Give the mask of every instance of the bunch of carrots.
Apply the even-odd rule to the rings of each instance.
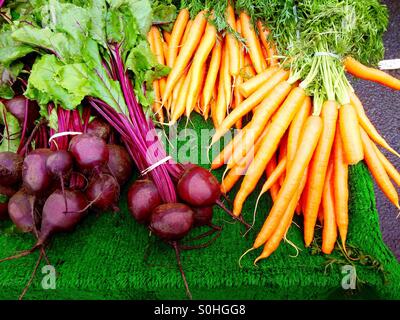
[[[236,17],[232,6],[227,6],[226,19],[231,31],[220,35],[211,21],[213,12],[200,11],[192,21],[186,8],[179,12],[171,33],[161,31],[156,26],[152,27],[148,35],[148,39],[151,48],[160,63],[167,65],[171,70],[167,77],[154,81],[155,101],[153,105],[153,110],[160,122],[165,122],[165,114],[171,126],[184,114],[188,119],[192,111],[198,112],[207,120],[211,114],[215,127],[220,125],[232,108],[241,104],[244,98],[238,88],[240,84],[267,69],[267,67],[276,65],[277,61],[274,47],[267,41],[268,31],[259,20],[257,24],[258,36],[251,23],[250,18],[245,12]],[[241,128],[243,121],[239,118],[235,124],[237,128]],[[239,37],[246,39],[247,52]]]
[[[244,202],[255,189],[261,178],[267,175],[258,199],[269,190],[274,204],[261,230],[258,234],[251,250],[264,246],[262,253],[255,261],[266,258],[276,250],[291,224],[295,213],[304,217],[304,244],[309,247],[314,238],[314,232],[318,222],[323,225],[322,234],[322,251],[327,254],[331,253],[339,236],[345,250],[349,219],[348,214],[348,167],[364,160],[377,183],[391,202],[400,209],[397,191],[392,181],[400,187],[400,174],[379,149],[378,145],[400,156],[382,137],[368,118],[359,99],[349,84],[346,88],[347,103],[339,103],[332,93],[321,106],[311,97],[307,95],[306,88],[280,64],[275,46],[270,39],[270,33],[261,20],[253,24],[247,13],[241,12],[237,18],[232,7],[228,5],[225,18],[230,28],[225,34],[219,34],[211,22],[212,12],[201,11],[192,21],[186,8],[180,11],[171,33],[161,32],[154,26],[149,33],[149,41],[160,62],[172,68],[170,74],[154,83],[156,97],[153,109],[160,121],[164,123],[164,113],[168,115],[170,124],[174,123],[183,115],[189,118],[193,110],[203,115],[206,120],[211,115],[216,131],[210,144],[216,143],[233,127],[242,128],[212,162],[212,169],[226,168],[221,186],[222,192],[228,193],[243,176],[239,190],[234,199],[233,213],[240,217]],[[344,69],[357,77],[377,82],[400,91],[400,81],[379,70],[367,67],[349,56],[342,61]],[[244,123],[243,118],[250,115],[250,120]]]

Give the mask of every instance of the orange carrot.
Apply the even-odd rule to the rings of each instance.
[[[252,62],[257,73],[261,73],[267,66],[266,62],[263,58],[260,44],[254,29],[251,25],[250,17],[244,12],[240,12],[240,17],[243,37],[246,39],[246,44],[249,49],[249,52]]]
[[[173,112],[171,116],[171,119],[169,124],[171,125],[175,124],[178,119],[184,114],[185,110],[185,105],[187,93],[190,84],[192,67],[190,69],[187,74],[183,83],[181,89],[179,93],[179,97],[174,108]]]
[[[252,78],[257,75],[257,74],[251,61],[251,59],[248,53],[245,53],[244,60],[244,65],[241,69],[240,73],[242,77],[244,80],[248,80]]]
[[[221,184],[221,192],[226,193],[230,191],[238,180],[244,175],[248,167],[253,159],[254,155],[258,150],[262,139],[265,135],[267,133],[267,129],[266,129],[256,142],[253,147],[251,151],[244,157],[238,165],[231,169],[227,175],[224,178]]]
[[[253,248],[258,248],[266,242],[276,230],[292,199],[296,202],[291,204],[294,212],[297,203],[296,194],[299,199],[302,190],[300,189],[303,181],[305,184],[305,172],[311,159],[313,153],[317,145],[322,129],[322,119],[318,116],[310,116],[305,124],[298,150],[296,152],[296,161],[287,173],[286,179],[270,212],[266,220],[253,245]],[[248,170],[246,177],[251,173]],[[272,124],[270,130],[272,132]]]
[[[276,57],[276,50],[275,46],[268,41],[269,36],[270,32],[262,23],[259,19],[257,22],[258,33],[260,34],[261,42],[267,54],[267,60],[270,66],[274,66],[278,64],[278,61]]]
[[[267,165],[266,170],[266,175],[267,179],[271,176],[276,169],[277,165],[276,155],[275,157],[274,155]],[[275,202],[279,192],[279,186],[277,182],[275,182],[270,188],[270,194],[273,202]]]
[[[227,46],[229,57],[229,71],[231,76],[236,77],[239,75],[240,67],[239,55],[240,55],[239,49],[239,45],[238,41],[232,33],[228,32],[226,36],[227,42]],[[226,15],[226,20],[232,31],[235,32],[236,30],[236,23],[235,14],[232,6],[228,4]]]
[[[225,76],[226,74],[225,69],[228,65],[225,60],[229,57],[226,53],[225,55],[226,47],[223,47],[222,52],[222,57],[221,66],[219,74],[218,85],[218,95],[215,108],[215,111],[212,116],[213,120],[214,126],[217,130],[225,118],[227,111],[226,102],[226,98],[225,93],[226,95],[225,86]]]
[[[287,158],[283,157],[279,162],[275,169],[271,172],[268,174],[267,179],[262,188],[260,192],[260,196],[266,192],[278,182],[280,177],[283,176],[286,170],[287,166],[286,167],[287,162]]]
[[[296,152],[298,146],[299,136],[300,136],[306,121],[311,112],[311,107],[312,105],[311,98],[307,96],[304,101],[299,111],[294,118],[289,130],[288,137],[287,161],[287,166],[290,167],[294,160],[294,156]]]
[[[244,82],[244,83],[239,86],[240,93],[245,97],[247,98],[248,97],[257,90],[271,78],[271,76],[279,69],[276,67],[272,67],[274,68],[269,68],[257,75]]]
[[[358,61],[351,57],[346,57],[343,62],[347,72],[359,78],[379,83],[388,87],[392,88],[396,90],[400,90],[400,80],[378,69],[368,67],[362,64]]]
[[[222,47],[221,42],[217,40],[212,51],[212,53],[208,71],[203,90],[203,98],[204,108],[206,108],[209,103],[210,103],[215,86],[220,66],[221,60],[221,55]]]
[[[186,101],[186,115],[188,118],[196,103],[195,99],[198,95],[200,90],[201,85],[199,81],[202,69],[206,62],[207,58],[214,46],[216,38],[217,32],[215,26],[208,22],[206,29],[194,56],[192,64],[192,73],[191,80],[188,91]]]
[[[177,57],[182,38],[185,31],[187,25],[189,20],[189,11],[186,9],[181,9],[175,21],[170,37],[170,40],[166,39],[169,45],[168,52],[167,66],[172,68],[174,65],[176,57]]]
[[[349,197],[348,182],[348,165],[345,158],[344,150],[340,130],[338,125],[336,129],[333,158],[334,166],[333,176],[335,209],[335,215],[336,221],[341,239],[342,245],[345,249],[348,227],[348,201]]]
[[[223,78],[223,83],[225,102],[225,106],[226,110],[225,114],[227,114],[230,108],[232,100],[232,81],[230,73],[230,55],[227,38],[226,40],[223,51],[224,57],[222,57],[222,60],[224,64],[221,69],[220,73]]]
[[[339,115],[340,133],[342,138],[343,146],[346,157],[347,163],[353,165],[364,159],[362,143],[361,144],[360,127],[358,121],[357,115],[353,107],[349,104],[345,104],[340,107],[339,111]]]
[[[386,171],[390,178],[399,186],[400,186],[400,174],[397,170],[393,165],[378,148],[375,144],[373,144],[374,148],[375,151],[379,159]]]
[[[366,133],[362,128],[361,130],[362,144],[363,144],[365,155],[365,160],[371,173],[375,179],[376,182],[380,188],[389,200],[400,210],[399,199],[397,192],[395,188],[391,182],[389,177],[383,165],[380,161],[374,149],[373,144]]]
[[[183,36],[182,36],[180,44],[178,50],[178,54],[183,46],[186,42],[189,36],[191,29],[191,28],[193,24],[193,20],[189,20],[187,23]]]
[[[293,90],[291,85],[285,81],[278,84],[264,99],[257,108],[251,122],[245,126],[248,129],[240,146],[234,152],[228,164],[228,168],[233,167],[247,152],[261,133],[264,128],[271,117],[284,101],[289,104],[298,99],[302,92],[294,89]]]
[[[171,33],[167,32],[168,31],[163,30],[163,38],[168,46],[169,46],[169,45],[171,41]],[[168,62],[168,59],[167,60]]]
[[[173,88],[180,77],[183,73],[194,53],[199,43],[205,29],[206,23],[205,11],[201,11],[196,17],[194,21],[190,30],[190,35],[185,43],[184,43],[168,76],[164,94],[162,98],[162,103],[165,104],[169,97],[171,93]]]
[[[241,118],[249,112],[260,103],[273,88],[279,83],[285,80],[287,80],[289,73],[283,70],[280,70],[272,76],[268,81],[250,96],[246,99],[229,114],[224,120],[220,127],[216,131],[212,139],[212,144],[219,140],[236,122],[237,120]]]
[[[280,143],[278,155],[278,162],[280,162],[283,160],[281,159],[286,159],[287,155],[287,150],[288,136],[287,132],[286,132],[282,139]],[[285,173],[284,173],[279,177],[278,181],[281,186],[283,185],[283,182],[285,177]]]
[[[374,142],[380,145],[392,153],[399,157],[400,157],[400,154],[391,147],[386,141],[378,132],[367,116],[365,112],[364,108],[361,102],[354,92],[350,92],[350,97],[351,103],[355,110],[356,110],[357,114],[360,124]]]
[[[256,264],[259,260],[264,259],[268,257],[278,248],[281,241],[284,237],[291,224],[294,214],[296,206],[306,181],[306,176],[304,173],[297,191],[296,189],[295,191],[293,199],[289,199],[289,203],[282,216],[282,219],[278,223],[276,230],[272,233],[271,237],[267,241],[260,256],[255,259],[254,264]]]
[[[319,207],[321,203],[324,184],[331,151],[334,140],[338,114],[338,109],[335,101],[327,101],[323,104],[321,116],[323,123],[323,129],[316,149],[312,160],[310,166],[309,174],[306,187],[308,196],[305,203],[304,220],[304,235],[305,245],[308,247],[311,243],[314,237],[314,230],[317,219]]]
[[[334,186],[333,185],[333,169],[334,171],[333,161],[331,160],[329,164],[323,190],[322,203],[323,220],[324,222],[322,236],[322,250],[325,254],[329,254],[333,251],[337,237],[337,228],[335,214]]]
[[[270,126],[270,129],[268,133],[264,138],[261,144],[260,148],[248,170],[246,175],[242,182],[241,187],[235,198],[234,202],[233,213],[238,216],[241,212],[243,204],[247,197],[254,189],[268,163],[277,149],[280,140],[288,128],[296,113],[297,113],[305,98],[305,91],[297,86],[292,92],[292,96],[297,96],[298,100],[290,99],[290,103],[286,103],[286,101],[276,113],[274,118]]]

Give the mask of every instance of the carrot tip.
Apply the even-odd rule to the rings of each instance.
[[[238,261],[238,264],[240,268],[243,268],[243,265],[242,267],[241,262],[242,258],[250,252],[256,249],[253,247],[249,249],[243,253],[240,257]]]

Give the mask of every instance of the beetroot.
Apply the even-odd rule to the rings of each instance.
[[[53,233],[64,232],[71,231],[80,221],[86,214],[88,202],[86,198],[82,192],[78,191],[65,190],[65,194],[63,194],[62,190],[55,190],[47,199],[44,205],[42,213],[42,221],[40,229],[40,236],[36,246],[44,244]],[[65,201],[66,200],[67,207],[66,208]]]
[[[140,223],[149,223],[151,215],[154,209],[161,204],[162,201],[157,188],[154,183],[150,180],[136,180],[129,189],[127,198],[129,211],[135,219],[137,221]]]
[[[25,232],[31,232],[35,229],[34,216],[34,212],[35,196],[31,195],[27,193],[22,189],[10,198],[8,205],[8,209],[9,217],[20,231]]]
[[[0,220],[4,220],[8,218],[8,205],[10,197],[12,197],[16,192],[15,190],[9,187],[5,187],[1,185],[0,186]]]
[[[214,205],[219,199],[221,195],[220,186],[217,179],[210,172],[205,169],[198,166],[194,166],[186,170],[178,182],[177,187],[178,194],[181,200],[191,205],[201,207]]]
[[[51,181],[51,177],[50,173],[47,169],[46,164],[48,158],[53,152],[49,149],[36,149],[26,156],[23,163],[22,178],[24,187],[26,188],[28,192],[35,194],[41,193],[45,191],[49,188]]]
[[[154,209],[151,217],[150,226],[150,230],[160,238],[164,240],[172,241],[176,241],[181,239],[188,234],[191,229],[193,225],[194,219],[194,213],[192,209],[185,204],[177,203],[169,203],[160,205]]]
[[[99,118],[94,118],[88,125],[87,130],[86,132],[91,135],[94,136],[98,137],[104,140],[104,141],[108,141],[109,138],[111,133],[111,129],[110,125]]]
[[[4,100],[4,104],[6,108],[12,115],[16,117],[20,124],[23,124],[25,121],[25,117],[27,116],[26,122],[28,130],[32,130],[35,125],[35,121],[39,116],[39,110],[37,104],[29,100],[25,97],[23,95],[19,95],[9,100]],[[26,111],[26,107],[28,108]]]
[[[77,163],[80,168],[84,170],[89,171],[93,170],[107,164],[109,157],[109,152],[105,141],[98,137],[87,134],[78,135],[71,139],[70,146],[70,150]]]
[[[132,174],[132,170],[133,164],[129,155],[125,148],[121,146],[117,145],[108,145],[109,154],[108,167],[111,173],[117,180],[120,185],[125,184],[130,178]]]
[[[118,211],[117,204],[119,199],[120,191],[120,187],[116,179],[112,176],[108,174],[102,174],[93,176],[90,180],[89,184],[86,190],[86,195],[88,199],[92,204],[94,208],[104,211],[111,209]]]
[[[73,159],[71,153],[67,151],[63,150],[56,150],[58,151],[54,151],[51,155],[49,155],[46,161],[46,167],[49,172],[54,175],[58,177],[62,177],[67,175],[71,172],[73,165]]]
[[[11,186],[16,184],[21,181],[21,174],[22,170],[23,158],[18,154],[11,152],[0,152],[0,185],[5,186]]]
[[[207,207],[192,207],[192,208],[194,212],[194,226],[197,227],[208,225],[212,225],[213,212],[213,208],[214,207],[211,206]]]

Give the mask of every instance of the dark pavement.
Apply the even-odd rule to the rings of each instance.
[[[352,83],[357,94],[364,105],[366,112],[378,130],[395,150],[400,151],[400,141],[399,137],[400,129],[400,91],[396,91],[367,81],[353,79]],[[377,206],[380,218],[382,234],[384,240],[394,253],[400,262],[400,217],[396,218],[399,212],[384,195],[380,189],[375,185],[375,190]],[[390,14],[390,20],[387,32],[384,37],[385,49],[385,59],[400,59],[400,0],[382,0],[388,6]],[[395,166],[400,170],[400,159],[386,152],[385,153]],[[400,69],[388,72],[399,79],[400,77]]]

